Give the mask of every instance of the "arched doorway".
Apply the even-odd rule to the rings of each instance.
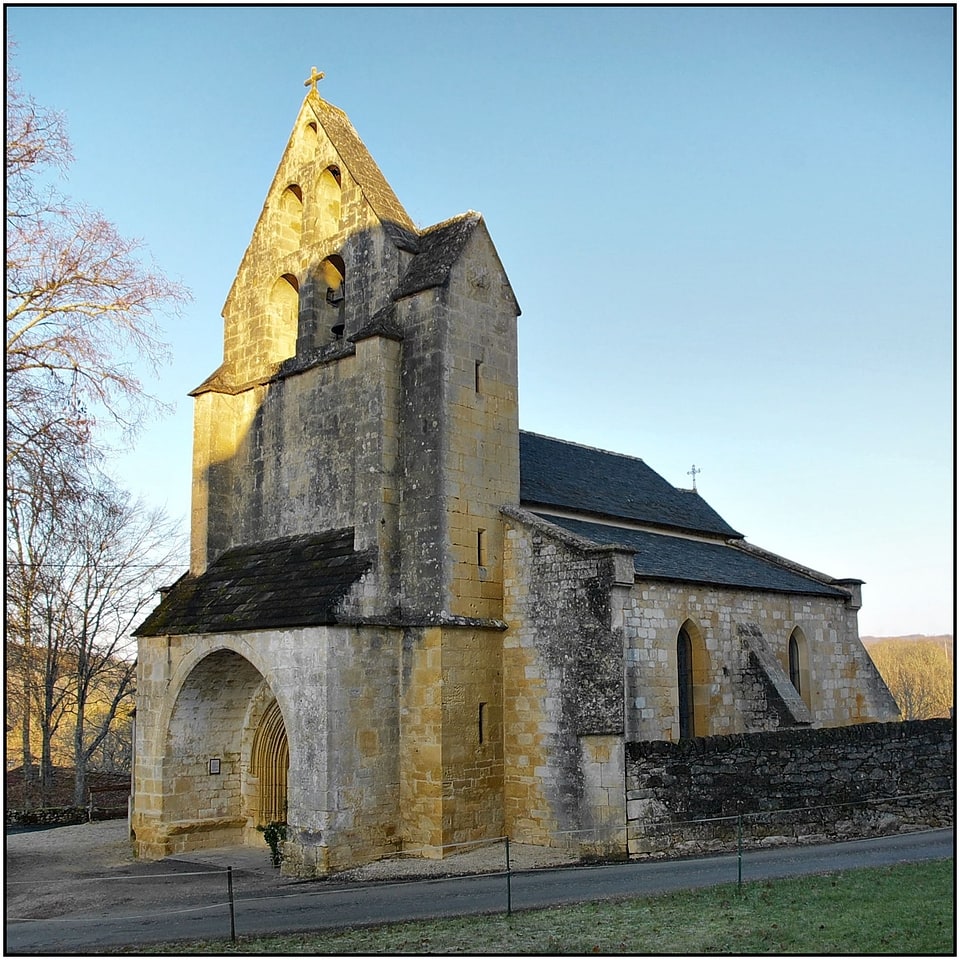
[[[286,820],[289,748],[280,706],[266,678],[250,660],[234,650],[220,648],[206,655],[190,670],[175,698],[167,725],[162,778],[163,821],[176,840],[171,843],[171,852],[217,847],[244,843],[263,844],[256,826]]]
[[[289,750],[285,727],[278,703],[274,700],[262,716],[253,739],[250,761],[251,781],[257,783],[256,826],[265,826],[271,823],[285,823],[287,816],[287,791],[289,760]]]

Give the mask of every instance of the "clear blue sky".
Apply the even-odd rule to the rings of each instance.
[[[954,611],[953,414],[953,10],[947,7],[593,8],[65,7],[5,8],[24,88],[42,104],[65,112],[77,159],[65,190],[109,216],[125,234],[143,237],[159,266],[191,288],[195,301],[166,331],[176,359],[156,390],[177,409],[117,465],[127,486],[186,519],[189,509],[192,401],[185,395],[217,367],[222,355],[221,309],[298,111],[311,65],[326,73],[319,93],[346,111],[413,220],[423,227],[472,208],[483,213],[519,300],[521,427],[641,457],[676,486],[689,486],[694,462],[700,494],[754,543],[836,576],[864,579],[863,635],[952,632]]]

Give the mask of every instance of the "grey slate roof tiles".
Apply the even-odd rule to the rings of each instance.
[[[707,542],[575,519],[536,514],[548,522],[598,544],[616,544],[634,551],[634,567],[638,576],[652,579],[677,581],[769,591],[827,596],[845,598],[846,592],[722,542]]]
[[[742,537],[697,494],[676,488],[639,459],[522,431],[520,435],[520,503],[533,511],[537,505],[653,524],[663,527],[734,538]]]
[[[354,551],[352,527],[318,534],[293,536],[230,549],[216,559],[204,573],[196,577],[184,576],[170,590],[161,603],[136,631],[139,636],[173,635],[319,625],[336,623],[336,605],[372,565],[372,557]]]

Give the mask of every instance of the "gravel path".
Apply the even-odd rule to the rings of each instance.
[[[127,820],[111,820],[6,835],[6,881],[7,919],[79,916],[99,908],[107,901],[118,907],[128,903],[139,910],[168,905],[191,895],[198,885],[207,883],[203,876],[185,885],[181,875],[194,871],[220,871],[231,865],[240,884],[281,886],[302,881],[284,877],[270,865],[268,847],[236,847],[182,854],[159,862],[136,861],[127,838]],[[406,855],[387,859],[335,875],[329,881],[363,882],[495,872],[505,869],[505,848],[501,842],[473,848],[437,861]],[[554,849],[521,844],[510,844],[511,866],[518,870],[574,863],[574,858]],[[222,873],[210,875],[209,884],[222,883]],[[132,882],[110,882],[119,877],[129,878]]]

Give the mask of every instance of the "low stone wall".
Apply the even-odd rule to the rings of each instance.
[[[954,814],[954,720],[953,719],[864,724],[835,728],[799,729],[694,739],[680,742],[652,741],[627,743],[625,748],[628,846],[630,855],[660,855],[704,852],[735,847],[739,836],[747,846],[867,836],[953,824]]]
[[[26,810],[5,808],[5,824],[13,826],[58,825],[72,825],[89,822],[126,818],[128,814],[128,808],[114,805],[107,807],[94,807],[92,811],[89,807],[51,807]]]

